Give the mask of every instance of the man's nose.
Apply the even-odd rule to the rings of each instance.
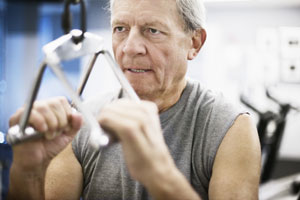
[[[123,47],[123,53],[124,53],[130,56],[143,55],[147,54],[146,53],[146,49],[143,36],[138,29],[136,29],[132,28],[130,31]]]

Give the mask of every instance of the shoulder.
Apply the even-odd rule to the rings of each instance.
[[[213,167],[213,173],[210,185],[210,198],[215,198],[224,197],[224,191],[232,191],[226,194],[226,199],[230,199],[236,197],[239,199],[257,199],[260,173],[260,166],[261,156],[259,140],[255,125],[248,114],[243,114],[238,117],[225,136],[218,150]]]
[[[227,98],[222,93],[218,91],[212,90],[204,86],[197,81],[188,78],[187,89],[189,94],[187,99],[186,104],[191,104],[189,109],[197,112],[198,117],[200,120],[205,120],[205,126],[212,126],[216,128],[221,127],[219,128],[226,126],[226,133],[238,116],[243,113],[246,113],[241,107],[233,102]]]
[[[240,115],[246,113],[244,110],[227,98],[220,92],[213,91],[202,86],[198,86],[194,88],[194,93],[197,94],[194,101],[197,103],[189,109],[193,112],[197,112],[196,116],[194,138],[194,159],[197,166],[203,165],[206,177],[211,177],[212,171],[213,166],[217,152],[225,136],[233,125]],[[194,84],[198,84],[194,82]]]
[[[203,108],[217,109],[225,111],[229,108],[235,108],[236,106],[229,100],[224,96],[222,92],[214,90],[211,89],[200,83],[199,81],[191,79],[188,79],[186,88],[183,94],[188,93],[189,98],[194,101],[198,104]]]

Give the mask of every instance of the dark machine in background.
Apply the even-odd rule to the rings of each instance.
[[[279,101],[267,88],[266,93],[266,97],[271,100],[278,105],[278,112],[268,111],[262,112],[244,96],[242,95],[240,99],[242,103],[248,107],[252,110],[257,114],[259,119],[257,126],[258,133],[261,146],[262,157],[261,168],[261,176],[260,183],[265,189],[261,189],[260,192],[265,192],[269,190],[270,187],[272,192],[266,192],[274,195],[270,199],[274,198],[279,195],[299,195],[298,199],[300,199],[300,180],[298,175],[293,176],[289,176],[278,181],[274,183],[272,181],[275,167],[277,162],[277,158],[284,132],[287,120],[288,113],[292,110],[300,111],[299,108],[294,107],[289,103],[284,103]],[[274,190],[275,186],[282,184],[278,191]],[[261,197],[266,195],[264,195],[260,196],[260,199],[265,199]]]
[[[299,109],[295,107],[288,103],[284,103],[279,101],[267,88],[266,93],[267,97],[278,105],[279,109],[277,113],[270,111],[263,112],[259,110],[256,106],[252,104],[243,95],[241,98],[241,102],[258,114],[259,119],[258,121],[257,128],[261,145],[262,157],[262,164],[261,183],[264,183],[270,179],[274,170],[276,160],[279,150],[281,142],[284,132],[288,114],[291,110],[295,110],[299,111]]]

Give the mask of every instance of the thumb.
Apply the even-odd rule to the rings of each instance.
[[[81,114],[79,113],[72,113],[70,116],[70,120],[69,118],[70,122],[71,129],[70,132],[69,130],[67,134],[69,135],[73,135],[77,133],[81,127],[82,125],[83,120]]]

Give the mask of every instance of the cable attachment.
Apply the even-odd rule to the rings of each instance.
[[[72,35],[72,39],[75,44],[77,44],[81,42],[84,38],[84,34],[86,31],[86,12],[84,0],[65,0],[64,11],[62,15],[62,26],[64,33],[65,34],[66,34],[70,33],[72,21],[72,17],[70,11],[70,4],[77,5],[75,4],[80,4],[80,9],[81,15],[80,13],[81,23],[81,34],[79,35]]]

